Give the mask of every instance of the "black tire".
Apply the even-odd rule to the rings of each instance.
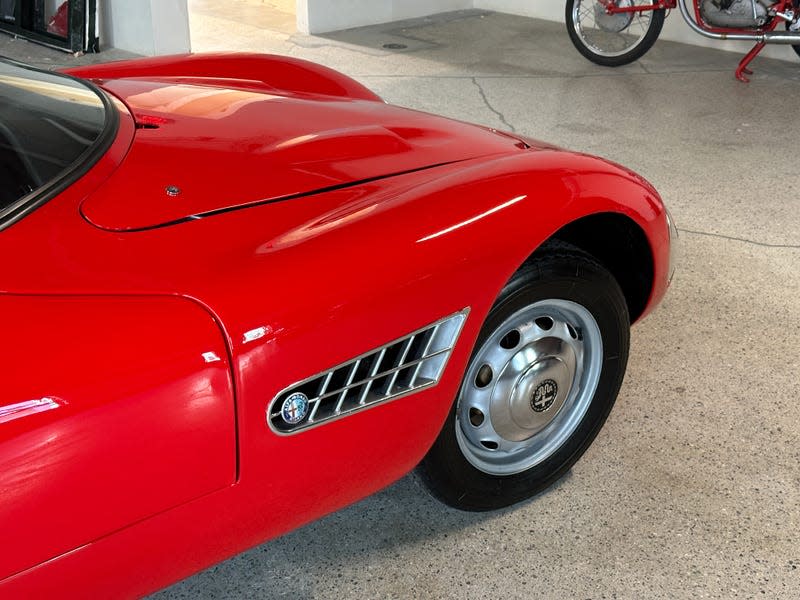
[[[591,3],[593,8],[598,5],[597,0],[567,0],[565,14],[567,30],[572,43],[583,56],[598,65],[612,67],[621,66],[635,61],[642,57],[655,43],[662,29],[665,17],[665,9],[627,15],[623,14],[606,18],[615,19],[622,31],[627,30],[634,21],[644,28],[640,33],[633,35],[629,45],[618,48],[602,48],[603,37],[608,36],[608,32],[596,28],[592,34],[583,31],[581,24],[576,21],[580,14],[581,7]],[[649,14],[649,22],[645,24],[640,23],[645,14]],[[629,0],[634,4],[641,4],[642,0]],[[597,37],[596,41],[592,42],[592,37]],[[620,35],[615,39],[621,39]]]
[[[791,46],[795,53],[799,56],[800,56],[800,44],[793,44]],[[785,27],[787,31],[789,31],[790,23],[786,21]]]
[[[490,312],[480,332],[457,399],[436,441],[418,468],[419,475],[434,495],[448,505],[462,510],[481,511],[497,509],[529,498],[550,485],[568,471],[593,441],[609,414],[620,388],[627,363],[630,329],[627,305],[619,286],[613,276],[590,256],[571,246],[559,244],[550,248],[524,265],[504,288]],[[496,342],[515,357],[552,338],[530,335],[534,328],[520,327],[532,341],[518,339],[501,328],[516,325],[515,319],[535,318],[538,328],[541,317],[535,316],[539,310],[546,311],[551,306],[581,307],[596,323],[603,348],[592,353],[588,340],[592,332],[582,331],[570,343],[584,345],[582,382],[589,382],[587,373],[595,373],[593,385],[572,385],[579,379],[569,379],[562,392],[544,389],[550,379],[539,382],[536,378],[549,377],[547,369],[536,370],[552,359],[541,354],[517,378],[510,396],[490,409],[481,427],[494,432],[495,407],[514,406],[537,418],[556,408],[547,425],[527,440],[508,443],[512,446],[533,443],[521,453],[514,449],[506,455],[496,454],[482,440],[485,450],[468,440],[463,432],[475,426],[473,408],[468,407],[473,389],[484,385],[481,374],[487,365],[479,366],[486,352],[496,352]],[[495,374],[485,394],[492,396],[505,385],[503,381],[512,363],[511,358],[501,358],[507,366]],[[550,454],[542,453],[539,461],[529,466],[515,460],[536,460],[537,456],[530,451],[549,439],[553,444]],[[489,458],[488,467],[478,468],[473,464],[484,451]],[[562,317],[553,315],[556,320],[545,334],[554,335]],[[533,407],[538,398],[551,402],[540,411]],[[574,420],[574,431],[560,430],[567,421]],[[561,442],[540,436],[554,436],[553,431],[565,436]],[[510,346],[516,340],[518,347]]]

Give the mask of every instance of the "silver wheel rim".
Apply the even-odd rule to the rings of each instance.
[[[597,55],[611,58],[620,56],[629,52],[642,43],[649,29],[652,18],[652,11],[611,15],[605,14],[605,7],[595,0],[584,1],[576,0],[572,10],[572,19],[575,26],[575,30],[583,45]],[[620,0],[617,6],[624,7],[642,4],[642,0]]]
[[[456,437],[463,455],[475,468],[492,475],[510,475],[529,469],[550,457],[574,434],[591,404],[601,374],[603,349],[600,330],[592,314],[581,305],[567,300],[549,299],[534,303],[513,314],[491,333],[473,357],[463,383],[456,410]]]

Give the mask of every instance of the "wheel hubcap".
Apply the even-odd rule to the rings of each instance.
[[[577,359],[574,348],[557,337],[546,336],[533,341],[511,356],[492,391],[490,402],[491,421],[497,434],[505,440],[514,441],[523,441],[545,428],[559,412],[562,407],[574,380]]]
[[[650,12],[607,14],[605,3],[594,0],[576,0],[573,6],[571,17],[576,33],[584,46],[596,55],[606,57],[618,57],[630,52],[643,41],[650,28],[652,17]],[[616,5],[622,9],[645,3],[645,0],[620,0]]]
[[[537,302],[517,312],[503,322],[486,340],[475,355],[467,372],[458,401],[456,431],[459,446],[469,462],[478,469],[491,474],[504,475],[520,472],[548,458],[574,433],[590,404],[596,388],[602,364],[602,339],[595,319],[585,307],[571,301],[554,299]]]
[[[617,33],[621,32],[630,25],[633,17],[632,13],[624,13],[608,14],[604,5],[598,2],[594,4],[595,22],[599,28],[607,32]],[[633,5],[632,0],[620,0],[617,5],[620,8],[627,8]]]

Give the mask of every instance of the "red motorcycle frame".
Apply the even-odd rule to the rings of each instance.
[[[750,82],[746,76],[753,72],[747,67],[768,43],[800,45],[800,31],[796,32],[776,33],[775,30],[780,22],[790,23],[797,19],[796,0],[779,0],[769,7],[769,18],[763,26],[754,28],[729,28],[713,26],[706,22],[701,13],[700,0],[692,0],[694,15],[690,14],[685,0],[658,0],[649,4],[626,6],[620,6],[621,0],[596,0],[598,4],[605,6],[605,13],[611,15],[673,9],[679,8],[684,19],[694,31],[709,38],[721,40],[755,41],[755,45],[741,60],[735,72],[736,78],[744,82]]]

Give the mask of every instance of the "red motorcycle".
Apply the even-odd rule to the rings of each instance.
[[[748,82],[747,74],[753,74],[747,67],[767,44],[790,44],[800,56],[800,0],[566,0],[566,23],[571,40],[580,53],[588,59],[602,66],[620,66],[637,60],[651,48],[660,34],[667,11],[677,7],[689,27],[703,36],[719,40],[739,40],[754,41],[755,45],[740,62],[735,74],[738,80]],[[782,23],[784,30],[777,30]]]

